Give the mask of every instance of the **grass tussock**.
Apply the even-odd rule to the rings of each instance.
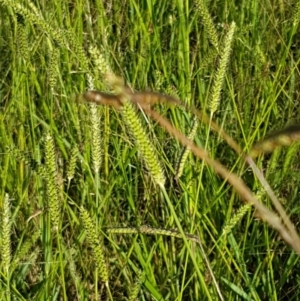
[[[161,300],[299,300],[298,280],[300,241],[297,231],[299,216],[298,188],[300,184],[299,169],[299,50],[298,39],[300,2],[248,1],[144,1],[52,2],[0,0],[1,40],[0,122],[1,176],[1,231],[0,235],[1,263],[0,300]]]

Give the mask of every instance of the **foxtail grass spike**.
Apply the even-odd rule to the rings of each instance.
[[[93,65],[94,65],[96,70],[99,71],[101,76],[105,76],[103,75],[108,74],[112,73],[112,71],[109,62],[108,64],[108,60],[104,53],[99,51],[99,49],[91,45],[89,48],[89,52],[91,56],[93,61]]]
[[[105,75],[105,79],[106,81],[111,87],[116,94],[122,93],[124,89],[124,81],[121,77],[117,76],[116,75],[112,73],[109,73]]]
[[[87,73],[87,78],[88,88],[89,90],[93,90],[94,88],[94,78],[91,73]]]
[[[244,216],[251,208],[253,206],[250,204],[244,204],[233,217],[228,221],[224,227],[222,232],[222,236],[225,236],[229,234],[236,225]]]
[[[217,50],[219,49],[218,37],[217,32],[214,25],[213,21],[208,10],[204,0],[196,0],[196,8],[200,15],[202,19],[202,22],[204,29],[206,32],[210,41]]]
[[[180,160],[178,162],[176,169],[176,177],[178,180],[181,176],[183,172],[184,166],[188,157],[188,155],[190,152],[189,148],[187,147],[185,148],[184,148],[180,156]],[[193,141],[196,134],[199,123],[199,119],[195,117],[194,116],[192,128],[188,136],[188,139],[192,141]]]
[[[274,133],[270,135],[270,136],[254,145],[254,147],[250,150],[249,155],[252,157],[256,157],[260,154],[263,153],[267,153],[271,152],[276,148],[280,146],[288,146],[292,144],[292,143],[300,140],[300,124],[296,124],[288,127],[285,129]]]
[[[52,52],[50,61],[49,70],[49,84],[51,89],[53,90],[55,87],[57,81],[58,73],[58,66],[60,57],[59,54],[59,48],[57,47],[55,47]]]
[[[293,19],[293,23],[294,27],[296,27],[300,20],[300,1],[298,0],[296,3],[294,13]]]
[[[58,184],[57,180],[58,176],[54,146],[54,142],[52,137],[48,132],[45,137],[45,161],[47,173],[47,181],[46,185],[47,189],[48,205],[49,208],[51,221],[54,229],[57,230],[59,229],[60,213],[60,207],[61,209],[58,190]]]
[[[145,275],[144,274],[140,269],[137,274],[137,277],[134,284],[132,288],[129,296],[128,301],[136,301],[138,300],[138,296],[141,288],[141,286],[144,280]]]
[[[219,106],[221,93],[222,88],[229,60],[232,44],[235,28],[235,24],[234,21],[231,25],[229,30],[225,38],[224,47],[224,49],[221,55],[218,69],[214,78],[214,84],[213,84],[211,100],[210,107],[211,114],[214,114],[217,110]]]
[[[79,42],[75,34],[71,31],[67,30],[63,30],[62,33],[65,38],[71,46],[74,52],[77,56],[79,60],[80,64],[81,68],[82,66],[83,71],[87,72],[89,69],[87,56],[86,55],[83,48]]]
[[[174,98],[178,99],[179,92],[178,92],[177,88],[173,85],[171,85],[169,84],[166,89],[166,94],[169,95]]]
[[[29,61],[29,53],[28,38],[26,33],[26,29],[24,21],[24,18],[19,14],[17,14],[17,22],[18,20],[17,27],[17,35],[19,50],[21,56],[25,61]]]
[[[91,247],[93,254],[95,263],[96,263],[101,279],[104,283],[108,284],[108,273],[105,260],[104,252],[104,248],[102,239],[100,243],[98,236],[96,232],[96,228],[91,219],[87,211],[82,207],[80,209],[80,216],[84,227],[86,231],[88,242]]]
[[[137,228],[127,227],[117,227],[109,228],[106,232],[113,234],[136,234],[141,233],[151,235],[160,235],[179,238],[182,239],[182,237],[181,233],[176,230],[170,229],[155,228],[147,226],[148,225],[144,225]],[[185,233],[186,238],[191,241],[198,242],[199,240],[200,239],[196,236],[191,234]]]
[[[102,162],[102,143],[100,125],[100,115],[99,117],[98,107],[94,104],[90,104],[91,122],[92,145],[91,149],[92,151],[92,157],[94,170],[96,174],[99,172]]]
[[[237,223],[241,221],[241,220],[247,212],[251,209],[252,205],[248,203],[239,208],[239,209],[233,217],[227,222],[223,228],[222,235],[223,236],[227,236],[237,224]],[[255,196],[256,196],[257,200],[262,201],[266,194],[264,190],[262,189],[258,191]]]
[[[91,103],[89,107],[90,112],[91,116],[91,123],[92,145],[91,150],[92,154],[92,158],[94,170],[96,174],[99,172],[102,162],[102,143],[100,125],[100,115],[96,104],[95,103]],[[87,76],[89,89],[93,89],[94,87],[94,79],[90,73],[88,73]]]
[[[9,195],[6,193],[4,198],[2,211],[1,222],[1,257],[2,263],[1,261],[2,270],[4,274],[8,279],[9,277],[10,268],[11,262],[11,236],[10,238],[11,232],[11,206],[9,198]]]
[[[134,107],[133,107],[131,102],[125,100],[122,110],[122,114],[125,122],[134,138],[137,145],[138,145],[138,149],[151,175],[156,183],[163,186],[165,183],[165,178],[164,174],[163,169],[158,159],[157,153],[153,145],[149,139],[137,114]]]
[[[117,93],[120,93],[118,97],[120,103],[123,104],[122,111],[123,118],[135,140],[138,146],[138,149],[141,155],[144,160],[149,171],[155,183],[163,186],[165,182],[165,178],[164,174],[163,169],[158,159],[156,150],[149,139],[137,114],[135,109],[132,105],[130,99],[133,99],[135,93],[131,93],[130,90],[124,87],[124,83],[122,78],[118,77],[113,74],[108,74],[106,77],[107,80]]]
[[[28,4],[28,8],[29,6],[33,12],[34,13],[38,16],[43,19],[43,17],[41,11],[36,7],[32,1],[28,0],[26,3]]]
[[[265,54],[263,50],[262,49],[260,44],[257,44],[254,51],[255,51],[256,57],[260,63],[265,65],[266,63],[267,65],[267,59]]]
[[[38,9],[31,3],[29,6],[31,10],[24,6],[19,2],[11,0],[1,0],[0,2],[4,4],[13,10],[17,14],[21,15],[25,19],[30,22],[38,26],[46,33],[55,41],[60,45],[66,48],[70,45],[78,57],[79,59],[80,65],[86,72],[88,69],[88,61],[84,51],[77,38],[72,32],[65,30],[57,29],[59,30],[53,28],[43,19],[42,15]]]

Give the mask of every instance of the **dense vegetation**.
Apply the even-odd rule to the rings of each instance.
[[[297,230],[300,209],[298,191],[300,183],[299,162],[298,125],[268,139],[268,144],[258,143],[273,132],[299,122],[299,36],[300,2],[296,0],[212,0],[168,1],[164,0],[42,1],[0,0],[0,79],[0,156],[1,266],[0,300],[299,300],[299,243],[281,209],[270,201],[273,191]],[[85,91],[96,89],[109,94],[100,94],[102,105],[90,104],[91,96]],[[240,188],[247,186],[252,192],[248,198]],[[263,175],[270,185],[271,190],[259,179]],[[147,103],[155,96],[155,104],[151,110]],[[221,173],[218,161],[229,170]],[[245,153],[250,153],[255,161],[249,161]],[[178,98],[184,105],[172,105]],[[283,222],[270,212],[277,211]],[[261,173],[251,171],[256,165]],[[185,135],[182,139],[176,129]]]

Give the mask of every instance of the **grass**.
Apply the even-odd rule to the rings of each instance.
[[[260,0],[250,1],[142,1],[138,0],[116,1],[22,1],[0,0],[1,39],[0,48],[1,85],[0,90],[1,241],[0,300],[295,300],[299,300],[299,245],[280,206],[284,207],[296,230],[299,223],[299,162],[298,126],[265,140],[272,133],[299,122],[299,50],[297,37],[299,29],[300,2]],[[165,93],[183,101],[183,108],[162,103],[150,108],[137,100],[143,111],[130,103],[130,98],[146,95],[149,90]],[[122,96],[118,106],[87,104],[78,96],[93,89]],[[127,87],[147,93],[131,95],[120,82],[107,81],[107,72],[119,75]],[[274,216],[261,214],[260,203],[283,219],[283,223]],[[228,144],[218,126],[237,142]],[[196,108],[210,116],[195,119],[196,110],[187,108]],[[247,194],[240,189],[241,179],[248,186]],[[252,207],[248,202],[254,196],[259,202]],[[255,165],[245,155],[250,152],[255,158]],[[259,171],[263,174],[271,189],[264,184]],[[273,192],[281,204],[273,203]],[[231,173],[223,171],[217,161]],[[287,146],[275,148],[279,143]],[[195,140],[193,145],[186,137]]]

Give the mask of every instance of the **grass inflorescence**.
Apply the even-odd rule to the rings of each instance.
[[[299,178],[299,50],[297,36],[299,29],[299,0],[289,3],[266,0],[256,1],[144,1],[138,0],[54,2],[0,0],[1,32],[0,130],[1,168],[1,231],[0,235],[1,263],[0,300],[7,300],[241,300],[299,300],[298,279],[300,242],[297,230],[299,207],[298,196]]]

